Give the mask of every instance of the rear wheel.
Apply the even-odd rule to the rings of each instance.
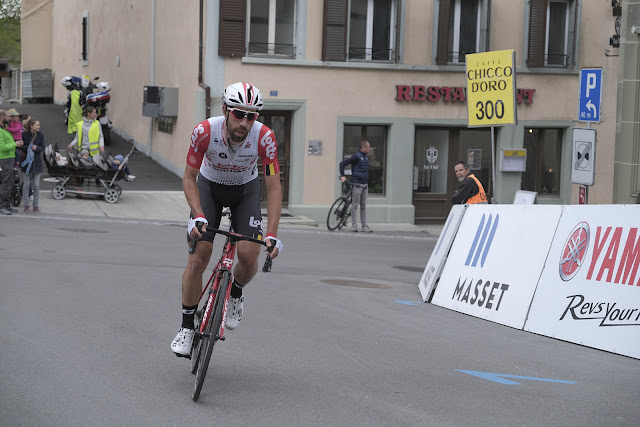
[[[216,342],[219,338],[219,334],[221,329],[223,312],[224,310],[226,293],[230,278],[230,273],[226,270],[222,276],[214,302],[210,318],[204,333],[201,339],[199,354],[195,356],[200,359],[197,367],[196,378],[192,398],[195,402],[199,397],[208,368],[213,348]]]
[[[327,227],[331,232],[342,226],[342,224],[345,220],[347,201],[346,197],[342,196],[335,201],[331,207],[327,219]]]
[[[104,198],[107,203],[113,204],[117,202],[119,198],[120,194],[116,188],[110,188],[105,191]]]

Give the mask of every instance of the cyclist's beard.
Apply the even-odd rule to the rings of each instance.
[[[230,140],[235,143],[242,143],[246,138],[248,133],[246,127],[242,126],[234,127],[236,128],[231,129],[227,122],[227,132]],[[234,133],[238,130],[240,130],[244,132],[244,136],[239,136]]]

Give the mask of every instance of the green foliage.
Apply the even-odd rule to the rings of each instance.
[[[0,7],[0,58],[5,58],[9,60],[9,63],[16,67],[20,67],[21,51],[21,23],[20,12],[21,0],[2,0]]]

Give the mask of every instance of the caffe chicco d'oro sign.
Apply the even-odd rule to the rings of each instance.
[[[513,50],[503,50],[466,55],[467,98],[469,126],[497,126],[517,123],[515,93],[515,54]]]

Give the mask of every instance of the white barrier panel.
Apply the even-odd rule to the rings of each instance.
[[[445,263],[447,255],[450,249],[465,211],[467,205],[454,205],[451,210],[435,247],[426,266],[419,284],[419,290],[424,302],[428,301],[432,294],[436,283],[439,278]]]
[[[552,337],[633,357],[640,358],[640,235],[640,205],[583,205],[579,206],[565,206],[545,267],[535,294],[525,330]]]
[[[471,205],[465,212],[432,300],[434,304],[499,323],[522,329],[562,211],[562,206],[520,205]]]

